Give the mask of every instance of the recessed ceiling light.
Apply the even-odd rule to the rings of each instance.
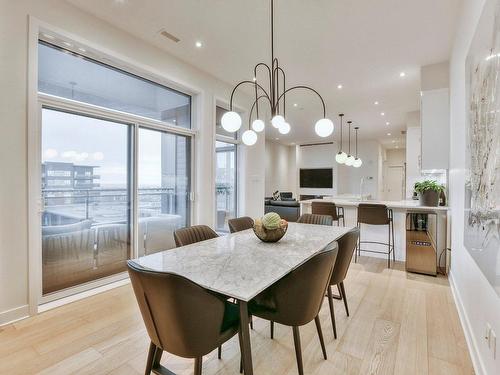
[[[400,146],[395,146],[396,149],[400,148],[398,147]]]
[[[405,77],[406,75],[406,73],[405,72],[401,72],[399,75],[401,76],[399,77]]]
[[[197,48],[201,48],[203,44],[202,43],[201,41],[196,41],[195,45]]]
[[[386,122],[386,125],[390,125],[390,122]]]
[[[296,103],[294,103],[293,106],[296,107],[299,105]]]
[[[378,105],[379,103],[380,102],[376,101],[375,100],[374,105]]]
[[[392,143],[395,143],[397,141],[393,140],[392,139]]]
[[[387,133],[387,136],[391,136],[391,133]]]
[[[385,116],[385,113],[383,112],[380,113],[381,116]]]
[[[343,87],[342,83],[341,85],[340,83],[337,87],[338,89],[342,89]]]

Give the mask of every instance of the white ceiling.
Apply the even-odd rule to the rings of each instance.
[[[275,53],[287,74],[287,85],[306,84],[318,90],[325,99],[327,106],[327,116],[333,119],[336,125],[335,137],[339,134],[337,113],[342,112],[360,128],[360,139],[377,139],[389,147],[405,147],[401,131],[405,129],[405,115],[419,108],[420,67],[449,59],[460,0],[275,0]],[[270,60],[269,19],[269,0],[67,0],[76,6],[150,43],[231,84],[253,77],[253,67],[257,62]],[[321,107],[317,97],[303,90],[287,95],[287,119],[293,130],[284,137],[269,125],[266,130],[267,137],[286,144],[325,141],[314,134],[314,124],[321,116]],[[181,39],[179,43],[172,42],[158,34],[162,28]],[[204,42],[202,48],[194,47],[197,40]],[[403,70],[406,74],[405,79],[398,76]],[[344,85],[342,90],[337,89],[338,84]]]

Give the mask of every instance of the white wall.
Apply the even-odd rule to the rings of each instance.
[[[407,165],[406,176],[406,198],[411,199],[413,195],[413,186],[421,177],[420,169],[421,171],[421,129],[419,125],[420,121],[420,115],[418,111],[414,112],[408,113],[407,118],[406,151],[406,161]]]
[[[360,168],[355,168],[342,165],[338,165],[338,194],[352,194],[359,195],[360,191],[360,181],[363,176],[365,179],[363,190],[363,194],[370,194],[372,199],[379,199],[382,189],[382,176],[383,154],[383,150],[380,144],[376,140],[369,141],[360,141],[358,144],[358,156],[362,159],[363,163]]]
[[[296,153],[296,147],[284,145],[273,141],[265,141],[265,196],[272,196],[272,193],[277,190],[282,191],[292,191],[295,198],[297,195],[297,176]]]
[[[12,1],[0,0],[0,118],[2,129],[0,140],[0,169],[1,173],[0,194],[0,323],[23,316],[28,312],[28,203],[27,116],[28,26],[29,15],[122,57],[127,60],[136,62],[144,68],[168,80],[190,87],[199,92],[194,101],[195,119],[194,127],[199,131],[195,141],[196,167],[196,197],[194,222],[214,225],[214,144],[215,100],[229,98],[230,86],[160,50],[60,0],[20,0]],[[244,152],[241,165],[249,171],[241,171],[245,200],[240,213],[255,216],[260,213],[264,194],[264,143],[262,138],[258,145]],[[244,108],[247,103],[236,103]]]
[[[464,246],[464,188],[465,180],[464,176],[465,156],[465,117],[467,107],[465,85],[465,61],[485,0],[464,0],[456,34],[450,62],[450,135],[450,146],[449,199],[451,206],[452,220],[451,224],[452,240],[451,267],[451,281],[465,330],[477,374],[500,374],[500,299],[486,279]],[[495,361],[484,339],[486,321],[490,323],[497,335],[497,352]]]
[[[333,168],[333,188],[329,189],[303,188],[298,187],[298,195],[336,195],[338,188],[337,183],[338,179],[337,170],[337,164],[335,161],[335,156],[338,151],[337,146],[334,144],[323,144],[304,146],[297,146],[297,170],[311,168]]]

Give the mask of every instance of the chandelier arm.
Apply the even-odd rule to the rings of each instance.
[[[258,68],[262,66],[266,68],[268,72],[269,82],[269,86],[270,92],[272,88],[271,81],[271,68],[265,63],[261,62],[257,64],[256,64],[254,68],[254,78],[256,83],[257,81],[257,74]],[[255,87],[255,96],[257,103],[257,108],[256,106],[257,113],[257,117],[259,117],[258,95],[258,88],[256,84]]]
[[[257,99],[253,102],[249,115],[249,121],[248,125],[249,129],[251,124],[252,116],[254,108],[257,108],[259,99],[264,98],[268,98],[264,95],[261,95],[257,97]]]
[[[343,135],[343,114],[339,114],[340,120],[340,143],[339,152],[340,154],[343,150],[342,151]]]
[[[277,66],[276,69],[277,72],[281,72],[282,73],[283,83],[283,116],[286,117],[286,94],[285,96],[286,88],[286,75],[284,71],[281,67]],[[277,81],[279,81],[279,77],[278,76]],[[279,98],[277,104],[279,105]]]
[[[318,91],[308,86],[302,85],[298,85],[300,86],[295,86],[290,88],[286,90],[278,97],[277,102],[277,103],[289,92],[296,89],[305,89],[309,90],[313,92],[318,96],[321,101],[323,109],[323,118],[326,118],[326,106],[324,100]]]
[[[233,109],[233,99],[235,92],[239,86],[243,85],[244,84],[249,84],[254,85],[258,87],[263,91],[264,95],[268,100],[272,107],[272,102],[268,94],[264,88],[256,82],[245,80],[240,82],[233,88],[230,99],[230,111],[234,110]]]

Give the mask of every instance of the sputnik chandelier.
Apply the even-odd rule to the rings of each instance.
[[[241,116],[237,112],[233,111],[233,100],[235,92],[241,85],[252,85],[254,89],[255,98],[250,111],[248,129],[243,132],[242,137],[243,143],[249,146],[254,145],[257,141],[257,132],[262,132],[265,128],[265,121],[260,117],[259,108],[259,101],[263,100],[269,103],[271,111],[271,124],[282,134],[287,134],[291,131],[291,126],[286,120],[286,94],[293,90],[302,89],[309,90],[318,96],[321,101],[323,111],[321,119],[316,122],[315,127],[315,133],[321,137],[328,137],[334,132],[334,125],[332,121],[326,117],[326,108],[325,103],[321,95],[311,87],[303,85],[295,86],[287,89],[285,72],[279,64],[278,59],[274,55],[274,0],[270,0],[271,12],[271,65],[261,62],[254,66],[254,71],[253,80],[244,80],[238,83],[232,91],[230,101],[230,110],[223,115],[221,120],[221,124],[224,129],[229,132],[236,132],[241,128],[242,122]],[[258,78],[258,72],[265,75],[268,80],[268,90],[265,89]],[[256,115],[256,119],[252,122],[252,116],[255,109]]]

